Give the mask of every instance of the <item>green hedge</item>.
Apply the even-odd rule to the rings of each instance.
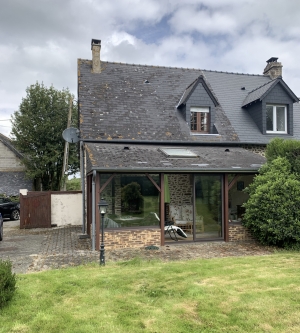
[[[16,287],[16,277],[14,273],[12,273],[12,263],[8,260],[1,260],[0,258],[0,308],[1,308],[13,297]]]
[[[260,174],[255,177],[253,182],[245,191],[249,193],[249,200],[243,205],[246,209],[243,221],[244,226],[248,228],[254,237],[260,242],[265,245],[273,245],[285,248],[290,248],[300,249],[300,181],[298,176],[292,172],[292,166],[286,157],[279,157],[263,166],[260,171]]]

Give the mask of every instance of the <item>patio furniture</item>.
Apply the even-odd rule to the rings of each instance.
[[[191,234],[193,234],[194,225],[193,218],[193,206],[188,204],[182,205],[174,205],[170,204],[169,209],[169,215],[173,222],[174,220],[174,225],[179,227],[183,230],[190,233]],[[199,232],[203,233],[204,231],[204,220],[202,215],[196,215],[195,219],[195,223],[196,233]]]

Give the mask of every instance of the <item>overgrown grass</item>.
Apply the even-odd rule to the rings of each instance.
[[[11,303],[0,312],[0,332],[104,332],[108,333],[127,332],[249,332],[300,332],[299,312],[300,308],[300,254],[296,252],[283,252],[268,256],[185,261],[181,262],[163,263],[156,261],[145,262],[139,259],[117,264],[109,263],[104,267],[90,265],[18,276],[18,289]]]

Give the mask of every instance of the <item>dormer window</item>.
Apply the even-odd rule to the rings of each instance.
[[[266,108],[266,132],[268,133],[287,134],[287,110],[286,106],[280,105],[267,105]]]
[[[191,119],[190,120],[190,128],[192,132],[210,133],[209,132],[209,115],[210,117],[209,108],[207,107],[191,107],[190,110]]]

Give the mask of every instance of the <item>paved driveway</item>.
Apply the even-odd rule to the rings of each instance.
[[[0,244],[0,259],[10,259],[13,264],[13,271],[16,273],[26,273],[39,271],[56,268],[61,268],[83,264],[90,262],[95,262],[99,263],[99,252],[91,251],[91,243],[90,239],[80,239],[81,230],[81,226],[70,226],[47,229],[19,229],[19,221],[4,221],[4,239]],[[138,257],[148,260],[151,259],[159,259],[163,261],[186,260],[198,258],[206,259],[219,257],[240,256],[259,256],[271,254],[273,249],[261,246],[253,242],[226,243],[222,242],[192,243],[183,243],[179,244],[175,242],[173,244],[167,245],[155,250],[148,250],[144,248],[134,249],[106,250],[105,255],[107,263],[118,261],[128,260]]]
[[[14,273],[24,273],[68,266],[96,260],[98,253],[90,251],[90,239],[78,239],[81,232],[81,226],[67,226],[62,228],[40,229],[19,229],[20,221],[10,221],[6,220],[4,223],[4,235],[3,240],[0,244],[0,258],[12,260],[13,266]]]

